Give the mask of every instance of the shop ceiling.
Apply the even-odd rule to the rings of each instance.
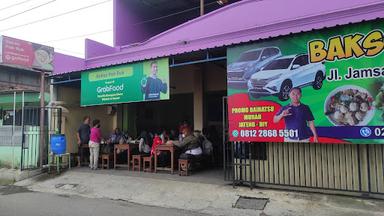
[[[169,59],[170,60],[169,65],[170,68],[176,67],[180,67],[188,65],[197,64],[211,63],[225,69],[226,67],[226,47],[213,48],[215,49],[196,51],[197,52],[186,53],[174,56],[170,56]],[[52,76],[51,85],[59,85],[73,87],[80,87],[81,77],[81,71],[70,73],[67,74],[57,75]]]

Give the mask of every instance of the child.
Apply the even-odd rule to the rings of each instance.
[[[93,122],[93,127],[91,128],[89,145],[90,153],[90,168],[96,170],[98,166],[98,160],[100,145],[102,137],[100,127],[100,120],[96,119]]]

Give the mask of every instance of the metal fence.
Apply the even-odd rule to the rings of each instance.
[[[384,198],[384,145],[346,144],[270,143],[234,142],[228,142],[228,130],[226,98],[224,98],[223,103],[224,119],[223,123],[224,175],[225,180],[232,181],[233,185],[247,185],[252,188],[258,186],[307,191],[348,194],[353,193],[357,195]]]
[[[60,108],[44,107],[45,120],[42,126],[40,122],[41,108],[39,107],[32,107],[32,105],[36,105],[40,103],[37,101],[26,100],[26,93],[22,92],[5,93],[10,96],[14,100],[0,101],[0,165],[3,166],[15,168],[20,168],[21,170],[30,169],[37,169],[48,163],[48,158],[50,134],[61,132],[61,118],[62,112]],[[40,147],[43,142],[43,154],[40,156]],[[42,131],[45,135],[42,141]]]
[[[21,162],[20,166],[21,170],[34,169],[40,168],[44,165],[48,164],[48,159],[50,136],[52,134],[61,133],[61,119],[62,111],[60,108],[56,108],[48,107],[44,108],[45,118],[44,125],[40,125],[40,121],[41,107],[23,107],[22,135],[23,133],[21,156]],[[40,155],[40,145],[44,143],[43,150],[43,155]],[[41,142],[42,134],[44,132],[44,142]],[[39,158],[42,157],[42,160]]]
[[[237,142],[228,142],[225,146],[225,155],[226,161],[225,174],[226,180],[231,180],[234,185],[238,185],[245,184],[254,187],[260,184],[265,184],[279,186],[283,188],[287,186],[292,186],[296,187],[300,190],[305,190],[305,188],[318,189],[343,192],[358,192],[366,196],[371,196],[375,194],[384,195],[384,145],[357,145],[339,144],[335,145],[329,144],[278,143],[259,143]]]

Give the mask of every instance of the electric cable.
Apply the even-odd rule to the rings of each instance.
[[[37,23],[41,22],[55,18],[69,14],[80,11],[86,9],[103,4],[111,1],[112,0],[108,0],[101,2],[90,5],[73,10],[69,11],[59,14],[49,17],[48,17],[41,19],[37,20],[27,23],[19,25],[16,26],[3,29],[0,30],[0,32],[3,32],[15,29],[26,26]]]
[[[51,1],[38,5],[23,11],[17,13],[10,16],[6,17],[2,19],[0,19],[0,22],[14,17],[20,15],[31,11],[36,9],[47,5],[52,3],[56,1],[57,0],[51,0]]]
[[[174,16],[177,15],[195,10],[200,8],[200,6],[196,6],[196,7],[191,8],[173,13],[155,18],[140,22],[132,24],[131,27],[151,22]],[[41,42],[42,43],[50,43],[55,42],[62,41],[89,36],[98,34],[112,31],[114,29],[107,29],[99,31],[85,34],[78,35],[62,38],[52,40]],[[57,48],[55,46],[55,49],[71,53],[79,54],[83,54],[84,53]],[[205,6],[209,6],[215,4],[216,4],[216,2],[213,2],[205,4]],[[109,0],[108,1],[102,2],[100,4],[108,2]]]
[[[42,42],[40,43],[49,43],[61,41],[73,39],[80,38],[82,37],[94,35],[108,32],[112,31],[114,29],[106,29],[104,30],[103,30],[95,32],[89,33],[78,35],[62,38],[56,39],[51,40]]]
[[[83,55],[85,54],[80,52],[68,50],[59,48],[58,47],[54,47],[55,51],[56,50],[62,51],[75,54]]]
[[[30,1],[33,1],[31,0],[26,0],[22,2],[21,2],[11,5],[1,8],[0,7],[0,11],[2,11],[16,6],[26,3]]]
[[[181,11],[170,14],[163,16],[140,22],[132,24],[131,27],[151,22],[166,18],[177,15],[194,10],[198,9],[201,7],[199,6],[191,8]],[[112,31],[114,29],[106,29],[100,31],[84,34],[67,37],[52,40],[41,42],[44,43],[48,43],[62,41],[78,38],[84,37],[85,36],[89,36],[98,34]],[[212,2],[207,4],[204,6],[209,6],[217,2]]]

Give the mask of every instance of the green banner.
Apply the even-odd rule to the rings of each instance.
[[[281,37],[251,44],[232,47],[228,49],[228,104],[230,137],[231,141],[284,142],[356,143],[384,143],[384,23],[382,19],[358,24],[353,24]]]
[[[155,60],[123,65],[114,66],[106,68],[102,68],[84,72],[81,75],[81,106],[86,106],[135,102],[150,100],[165,100],[169,99],[169,62],[168,58],[163,58]]]

